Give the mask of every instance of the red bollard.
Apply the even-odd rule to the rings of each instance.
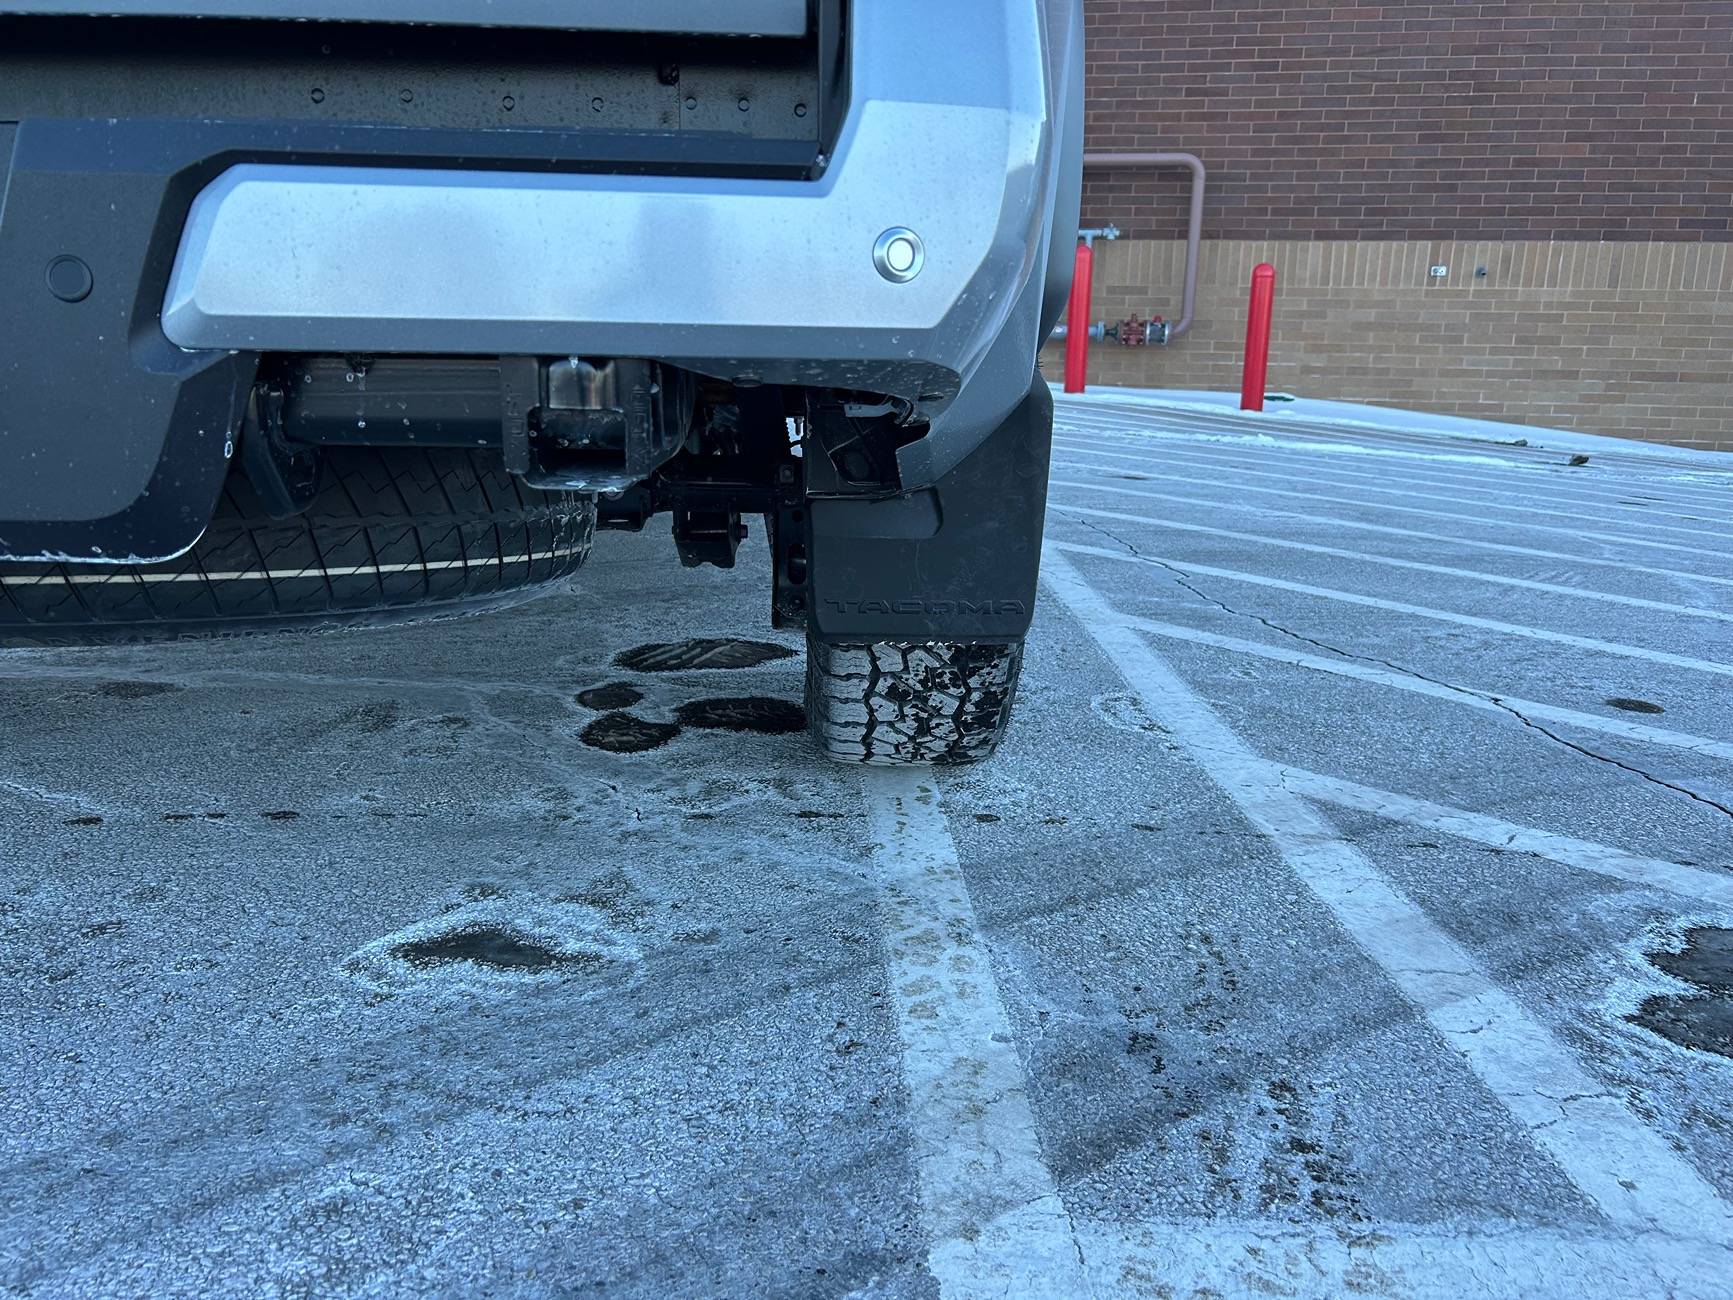
[[[1241,410],[1263,411],[1273,313],[1276,272],[1272,265],[1264,262],[1253,269],[1242,382]]]
[[[1086,241],[1077,245],[1073,284],[1069,301],[1064,374],[1064,392],[1081,394],[1086,388],[1093,265],[1093,249]]]

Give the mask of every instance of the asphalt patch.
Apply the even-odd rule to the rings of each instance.
[[[598,711],[611,711],[625,709],[640,702],[643,698],[642,692],[627,682],[617,682],[602,685],[579,692],[575,698],[582,707]]]
[[[784,734],[805,730],[806,716],[802,706],[789,701],[765,697],[695,699],[676,708],[676,716],[681,724],[697,728],[768,734]]]
[[[419,967],[437,967],[466,963],[490,970],[514,973],[537,973],[555,970],[592,968],[602,964],[603,959],[596,954],[560,952],[519,931],[507,927],[479,925],[452,931],[429,938],[401,943],[388,950],[389,955]]]
[[[1661,714],[1666,711],[1662,706],[1645,700],[1623,697],[1612,697],[1605,701],[1606,705],[1625,711],[1646,714]]]
[[[676,724],[645,720],[629,713],[616,711],[607,713],[593,720],[580,732],[579,739],[588,746],[608,752],[625,754],[646,752],[663,746],[679,734],[681,728]]]
[[[731,639],[693,639],[672,643],[652,643],[621,652],[613,660],[616,666],[634,671],[649,673],[699,669],[743,669],[794,657],[795,651],[788,647],[766,642]]]
[[[1700,990],[1692,994],[1662,994],[1649,997],[1628,1020],[1680,1046],[1733,1059],[1733,929],[1702,927],[1687,931],[1682,951],[1650,954],[1648,959],[1656,968]]]

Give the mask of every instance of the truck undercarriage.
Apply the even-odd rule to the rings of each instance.
[[[1035,348],[1061,309],[1075,203],[1081,18],[1058,0],[937,25],[919,49],[899,39],[919,8],[912,0],[757,0],[721,15],[686,0],[653,0],[629,17],[606,5],[512,0],[489,9],[487,26],[431,0],[416,16],[235,0],[190,9],[165,0],[0,4],[0,640],[29,643],[172,636],[380,619],[515,591],[577,567],[596,529],[639,529],[666,513],[681,563],[730,567],[758,517],[770,544],[772,621],[830,647],[990,647],[1004,667],[1033,611],[1051,400],[1032,373]],[[214,587],[263,583],[266,598]]]

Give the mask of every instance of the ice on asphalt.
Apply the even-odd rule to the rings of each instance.
[[[1728,637],[1690,608],[1733,615],[1733,542],[1656,551],[1671,509],[1726,527],[1733,510],[1717,458],[1621,444],[1552,434],[1439,428],[1434,420],[1306,406],[1254,420],[1197,395],[1106,394],[1060,404],[1059,443],[1124,456],[1056,474],[1047,542],[1077,585],[1042,595],[1011,737],[986,766],[879,779],[821,764],[798,732],[681,725],[799,708],[800,640],[766,628],[768,554],[754,536],[735,571],[680,569],[665,531],[605,536],[572,588],[498,615],[375,632],[0,655],[1,1286],[18,1295],[394,1295],[845,1296],[1097,1295],[1720,1296],[1733,1269],[1733,1059],[1717,1028],[1733,994],[1717,980],[1733,848],[1725,681]],[[1372,932],[1322,870],[1352,869],[1451,970],[1497,1040],[1489,1056],[1395,940]],[[1230,484],[1254,456],[1261,470],[1333,480],[1308,522]],[[1378,486],[1472,496],[1505,520],[1413,523]],[[1575,543],[1536,528],[1600,500],[1657,502],[1588,525],[1623,540]],[[673,733],[641,753],[587,746],[584,731],[614,713]],[[1317,594],[1323,590],[1476,618],[1472,627]],[[1580,1084],[1509,1091],[1544,1059]],[[1377,668],[1428,693],[1306,664]],[[1485,699],[1570,710],[1574,726]],[[1329,519],[1409,529],[1348,534]],[[1154,635],[1138,619],[1215,639]]]

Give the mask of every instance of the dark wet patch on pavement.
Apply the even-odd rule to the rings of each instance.
[[[1649,997],[1627,1020],[1686,1048],[1733,1058],[1733,930],[1701,926],[1687,931],[1682,951],[1649,954],[1649,960],[1656,968],[1700,990],[1691,994],[1662,994]]]
[[[586,708],[598,711],[611,711],[625,709],[640,702],[643,697],[642,692],[627,682],[615,682],[587,689],[578,693],[575,698],[578,704]]]
[[[1661,714],[1666,711],[1662,706],[1645,700],[1625,697],[1611,697],[1604,702],[1610,706],[1625,711],[1646,714]]]
[[[661,747],[678,735],[681,728],[676,724],[647,720],[625,712],[610,712],[593,720],[580,733],[579,738],[585,745],[612,753],[641,753]]]
[[[803,731],[807,721],[802,707],[794,702],[766,697],[721,697],[688,701],[675,709],[676,722],[651,721],[620,710],[606,713],[589,723],[578,736],[586,745],[614,753],[640,753],[663,746],[680,734],[684,728],[779,734]]]
[[[628,974],[642,954],[612,937],[605,915],[566,897],[551,899],[514,893],[504,885],[482,879],[462,886],[463,901],[452,901],[439,915],[368,943],[345,960],[341,971],[376,993],[386,995],[419,991],[437,998],[482,996],[505,985],[579,975],[605,986]]]
[[[604,963],[598,954],[561,952],[520,931],[505,926],[477,925],[466,927],[428,938],[404,942],[389,948],[389,955],[419,967],[438,967],[464,963],[495,971],[528,973],[595,968]]]
[[[804,730],[807,718],[802,707],[790,701],[764,697],[738,697],[694,700],[681,705],[676,709],[676,716],[681,724],[697,728],[768,734],[784,734]]]
[[[655,643],[644,645],[619,653],[614,660],[616,666],[639,672],[664,672],[691,669],[743,669],[794,657],[795,651],[788,647],[772,643],[748,640],[700,638],[671,643]]]

